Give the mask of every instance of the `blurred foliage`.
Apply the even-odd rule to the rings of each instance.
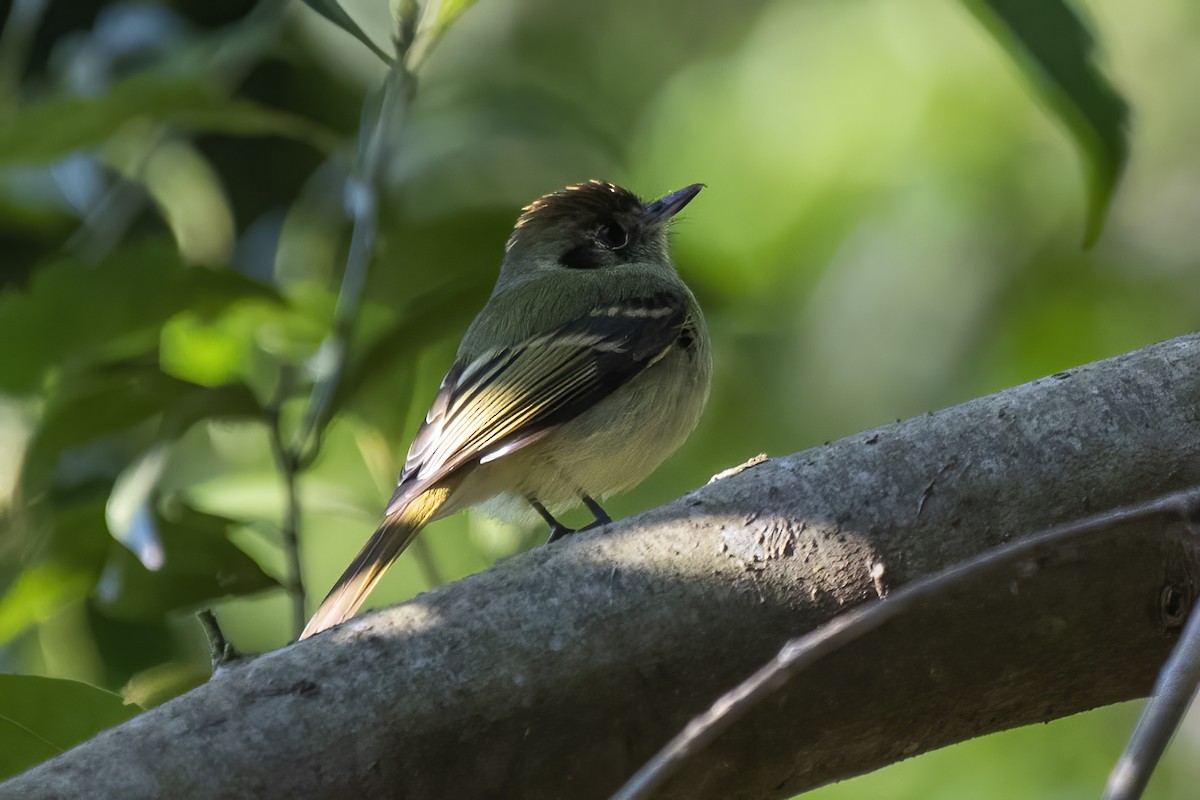
[[[778,455],[1195,329],[1200,313],[1200,110],[1189,93],[1200,77],[1200,13],[1193,2],[978,0],[938,3],[807,0],[571,3],[378,0],[290,3],[279,0],[13,0],[0,14],[0,468],[0,669],[29,677],[0,676],[0,771],[18,769],[136,711],[82,681],[152,706],[204,680],[208,650],[191,611],[215,605],[228,637],[249,652],[289,641],[289,563],[280,530],[286,498],[269,431],[290,442],[311,426],[316,446],[297,474],[304,580],[316,596],[332,583],[377,521],[408,443],[467,323],[488,294],[516,209],[542,193],[590,176],[611,179],[651,196],[700,180],[710,186],[676,227],[676,260],[707,311],[717,350],[717,382],[701,430],[651,481],[611,503],[618,516],[661,502],[761,450]],[[965,743],[814,794],[819,797],[1095,797],[1133,719],[1128,706]],[[484,567],[543,538],[465,513],[438,523],[391,572],[370,602],[380,606]],[[1200,730],[1186,729],[1151,788],[1151,798],[1187,797]],[[397,53],[419,79],[391,71],[401,104],[385,113],[384,76]],[[346,275],[352,230],[372,256]],[[14,700],[38,697],[37,728]]]
[[[82,683],[36,676],[0,674],[0,738],[5,745],[0,751],[0,781],[65,750],[108,727],[119,723],[133,716],[140,710],[137,706],[126,705],[120,696]]]
[[[1090,208],[1085,243],[1092,244],[1100,234],[1102,223],[1115,186],[1128,155],[1127,133],[1128,107],[1115,92],[1093,61],[1091,37],[1077,15],[1067,5],[1041,0],[967,0],[967,4],[994,32],[998,39],[1010,48],[1074,135],[1086,157],[1090,183]]]

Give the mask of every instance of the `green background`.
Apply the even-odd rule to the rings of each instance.
[[[1200,315],[1200,8],[1192,0],[967,3],[943,0],[569,2],[480,0],[449,26],[421,69],[412,104],[389,139],[379,176],[380,226],[347,361],[314,461],[299,475],[303,572],[311,609],[373,528],[412,435],[466,325],[493,283],[504,240],[522,204],[573,181],[603,177],[653,197],[699,180],[708,186],[675,226],[675,260],[707,311],[718,368],[711,403],[694,438],[645,484],[609,504],[616,517],[666,501],[757,453],[784,454],[1196,329]],[[271,449],[271,414],[290,441],[330,363],[328,345],[350,233],[342,187],[355,162],[363,102],[381,83],[386,66],[358,41],[298,2],[276,9],[237,0],[124,3],[52,2],[11,6],[0,48],[0,672],[86,682],[150,707],[207,678],[207,645],[192,612],[212,605],[226,633],[243,651],[267,651],[292,639],[280,527],[286,494]],[[1136,703],[965,743],[811,794],[819,798],[1095,798],[1137,715]],[[540,542],[545,535],[466,513],[433,525],[372,594],[368,606],[388,605]],[[1186,723],[1151,787],[1150,798],[1192,797],[1200,727]],[[1087,31],[1095,37],[1097,64],[1129,105],[1128,159],[1105,218],[1104,197],[1121,165],[1120,106],[1086,65]],[[394,25],[385,0],[357,0],[344,6],[382,50]],[[94,729],[121,717],[110,695],[95,693]],[[21,719],[5,711],[0,693],[0,751]],[[46,700],[44,745],[64,746]],[[63,684],[61,707],[79,709],[75,684]],[[1103,218],[1105,227],[1090,250],[1081,243]]]

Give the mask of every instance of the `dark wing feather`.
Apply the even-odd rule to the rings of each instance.
[[[687,302],[677,295],[663,294],[598,308],[546,334],[539,335],[512,346],[487,352],[470,361],[460,361],[450,370],[412,444],[388,514],[463,464],[498,457],[528,445],[600,401],[667,354],[687,321]]]

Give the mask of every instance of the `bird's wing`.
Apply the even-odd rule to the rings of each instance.
[[[663,293],[594,309],[548,333],[456,363],[446,376],[412,445],[388,510],[389,514],[459,467],[472,462],[492,460],[528,445],[597,403],[670,352],[687,320],[687,302],[677,295]]]

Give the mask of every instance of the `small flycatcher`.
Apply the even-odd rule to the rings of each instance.
[[[301,640],[352,617],[384,572],[429,522],[473,505],[508,521],[526,519],[535,511],[550,525],[551,542],[570,532],[554,516],[583,503],[595,517],[594,526],[611,521],[596,500],[637,485],[683,443],[696,426],[709,394],[712,366],[707,328],[697,302],[672,265],[668,247],[668,221],[697,195],[703,186],[696,183],[647,204],[614,184],[591,180],[545,196],[524,208],[509,239],[494,292],[464,336],[455,364],[448,372],[413,443],[382,523],[324,600],[302,633]]]

